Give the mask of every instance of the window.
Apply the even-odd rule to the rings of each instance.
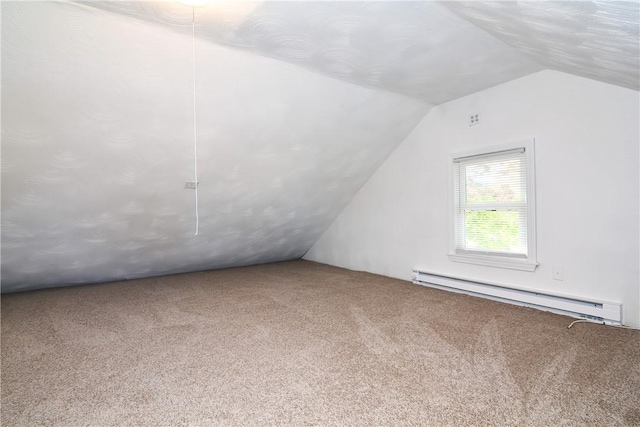
[[[452,261],[523,270],[534,271],[537,265],[535,251],[535,206],[533,141],[526,141],[485,150],[461,154],[453,156],[453,213],[452,242],[449,256]]]

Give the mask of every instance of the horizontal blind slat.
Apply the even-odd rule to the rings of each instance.
[[[456,253],[483,253],[487,255],[495,255],[522,258],[527,256],[527,245],[526,162],[524,149],[515,149],[475,156],[471,156],[454,159],[454,187],[455,207],[454,211],[455,245]]]

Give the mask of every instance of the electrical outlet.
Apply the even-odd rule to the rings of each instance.
[[[193,189],[195,190],[198,184],[198,182],[194,181],[186,181],[185,185],[185,189]]]
[[[474,125],[479,124],[480,119],[480,115],[478,114],[472,114],[469,119],[469,126],[473,126]]]
[[[552,269],[552,276],[554,280],[562,281],[563,279],[563,270],[561,266],[553,266]]]

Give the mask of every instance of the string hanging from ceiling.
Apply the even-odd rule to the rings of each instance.
[[[192,6],[192,73],[193,95],[193,141],[194,163],[194,179],[195,201],[195,231],[194,236],[199,234],[199,225],[198,188],[199,184],[198,179],[197,141],[197,122],[196,99],[196,37],[195,14],[195,6]]]

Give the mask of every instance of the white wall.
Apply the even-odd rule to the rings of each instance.
[[[618,301],[624,304],[624,323],[640,327],[639,244],[639,92],[552,71],[543,71],[448,103],[433,109],[378,170],[306,255],[304,259],[410,280],[411,270],[416,267],[438,272],[590,298]],[[538,269],[533,273],[451,262],[447,256],[449,239],[448,208],[449,154],[526,138],[536,138]],[[552,266],[563,267],[564,281],[552,280]],[[466,123],[471,113],[481,113],[481,124],[471,127]]]

